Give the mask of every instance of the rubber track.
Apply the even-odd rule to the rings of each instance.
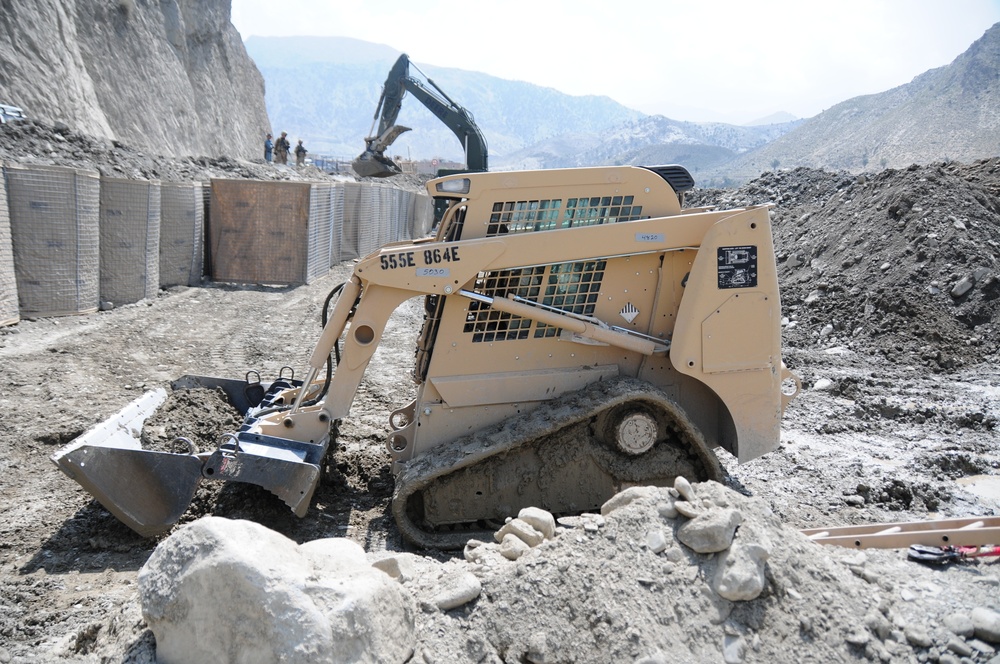
[[[541,438],[594,417],[602,411],[631,401],[640,400],[657,405],[670,414],[683,439],[690,443],[691,451],[703,467],[705,479],[722,481],[722,469],[716,456],[708,447],[702,435],[681,410],[666,394],[646,382],[629,377],[596,382],[583,389],[552,400],[523,416],[480,430],[446,445],[439,446],[408,462],[396,477],[392,511],[403,536],[418,546],[435,549],[461,549],[471,539],[491,541],[495,531],[474,527],[462,530],[426,531],[411,520],[407,507],[410,497],[419,491],[432,490],[435,481],[451,473],[474,465],[499,454],[506,454]],[[615,479],[633,481],[632,477]]]

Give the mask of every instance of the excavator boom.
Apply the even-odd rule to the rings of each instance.
[[[488,153],[485,139],[469,111],[456,103],[427,76],[425,83],[409,74],[411,63],[406,54],[402,54],[393,65],[386,80],[376,108],[373,124],[378,123],[377,129],[366,140],[366,150],[353,161],[353,168],[358,175],[365,177],[388,177],[400,173],[402,169],[384,154],[396,139],[410,128],[395,124],[405,95],[408,91],[450,129],[460,141],[466,156],[466,167],[469,172],[480,172],[488,170]]]

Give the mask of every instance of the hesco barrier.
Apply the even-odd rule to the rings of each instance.
[[[331,187],[331,214],[332,218],[331,229],[331,243],[330,268],[347,259],[344,250],[345,216],[345,208],[346,188],[342,185]]]
[[[160,286],[160,182],[155,180],[131,180],[101,177],[101,306],[131,304],[147,298],[155,298]]]
[[[324,276],[330,270],[330,257],[332,252],[333,232],[332,198],[333,183],[313,183],[310,190],[310,203],[308,225],[308,251],[306,280],[310,281],[316,278]]]
[[[207,224],[208,252],[207,266],[213,280],[243,283],[286,284],[306,283],[327,273],[332,265],[367,255],[386,243],[424,236],[429,229],[432,215],[429,197],[378,184],[366,183],[332,183],[212,179],[211,184],[211,201]]]
[[[395,231],[393,220],[398,216],[398,208],[396,204],[396,189],[376,185],[377,197],[376,218],[378,222],[378,236],[373,250],[394,241]]]
[[[208,231],[211,213],[211,205],[212,189],[210,181],[202,183],[203,205],[202,257],[203,263],[202,272],[202,276],[211,276],[212,272],[211,259],[208,237]]]
[[[159,251],[159,283],[161,287],[184,285],[189,286],[198,285],[204,272],[204,226],[205,210],[204,187],[201,182],[188,183],[161,183],[161,208]]]
[[[0,327],[16,323],[20,320],[17,293],[16,277],[15,273],[10,221],[7,200],[5,178],[3,174],[3,165],[0,161]]]
[[[378,242],[379,232],[379,219],[375,216],[378,209],[378,193],[377,186],[370,183],[345,183],[345,211],[343,252],[346,260],[365,256],[380,246]]]
[[[207,183],[161,183],[154,181],[101,178],[97,172],[58,167],[9,165],[5,172],[6,190],[0,185],[0,325],[14,324],[23,316],[50,316],[94,312],[103,301],[116,306],[154,297],[160,286],[198,285],[205,274],[217,281],[288,285],[306,283],[327,273],[336,264],[368,255],[386,243],[424,237],[431,231],[433,208],[429,196],[376,183],[287,182],[217,179]]]
[[[158,181],[119,179],[102,177],[100,184],[100,299],[103,306],[118,306],[156,297],[159,287],[159,253],[161,185]]]
[[[32,166],[8,165],[5,170],[7,183],[9,213],[20,316],[52,316],[88,313],[98,310],[100,277],[99,272],[99,223],[100,177],[98,172],[51,166]]]
[[[430,233],[433,223],[433,205],[430,196],[375,183],[345,183],[344,188],[344,229],[340,260],[352,259],[365,256],[388,243],[424,237]]]

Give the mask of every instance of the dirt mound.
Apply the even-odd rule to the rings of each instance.
[[[561,519],[560,533],[513,563],[484,555],[477,571],[484,593],[463,618],[467,623],[467,653],[498,651],[502,661],[555,662],[743,662],[844,661],[856,658],[908,661],[916,655],[903,633],[927,636],[935,627],[898,605],[896,581],[868,568],[869,556],[852,550],[819,548],[800,533],[781,524],[762,500],[746,498],[713,482],[693,485],[702,518],[714,510],[740,515],[733,547],[726,553],[699,553],[685,545],[684,529],[696,524],[694,520],[664,516],[670,493],[664,489],[636,489],[636,499],[604,516],[593,514]],[[720,596],[719,576],[735,567],[734,550],[757,547],[766,561],[764,589],[759,595],[737,600]],[[448,661],[468,661],[455,652]],[[439,652],[456,647],[453,638]]]
[[[300,168],[267,164],[262,159],[253,161],[223,157],[194,156],[182,158],[153,155],[117,140],[109,140],[78,133],[63,124],[51,125],[36,120],[27,120],[0,125],[0,161],[30,165],[51,165],[96,170],[103,176],[130,179],[146,179],[177,182],[207,181],[212,178],[228,178],[270,180],[324,180],[336,177],[310,165]]]
[[[784,339],[791,346],[830,347],[839,345],[881,354],[897,363],[923,365],[940,372],[996,358],[1000,345],[1000,158],[967,165],[944,163],[859,175],[800,168],[791,171],[767,172],[737,190],[697,190],[686,196],[686,206],[711,205],[723,207],[773,203],[774,236],[786,323]]]

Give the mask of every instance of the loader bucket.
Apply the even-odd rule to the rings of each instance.
[[[240,432],[220,433],[221,443],[215,451],[176,453],[143,449],[139,440],[144,423],[167,399],[167,390],[159,389],[147,393],[127,406],[116,415],[79,437],[51,457],[54,463],[98,500],[106,509],[140,535],[148,537],[166,533],[187,510],[202,479],[243,482],[258,485],[277,495],[299,516],[304,516],[319,480],[321,463],[329,444],[329,435],[314,441],[304,442],[253,433],[248,430],[262,412],[275,409],[273,399],[284,390],[301,385],[301,381],[280,378],[272,383],[194,376],[185,376],[171,383],[173,389],[201,387],[223,389],[231,404],[245,417]]]
[[[115,516],[139,534],[147,537],[166,532],[187,509],[201,480],[201,461],[196,456],[143,450],[138,442],[143,423],[166,400],[166,390],[159,389],[147,393],[101,424],[53,455],[53,462],[70,477],[75,480]]]
[[[110,512],[137,533],[145,537],[151,537],[167,532],[187,510],[201,481],[201,461],[195,456],[134,449],[117,449],[100,445],[82,445],[54,459],[59,467],[91,494]]]

